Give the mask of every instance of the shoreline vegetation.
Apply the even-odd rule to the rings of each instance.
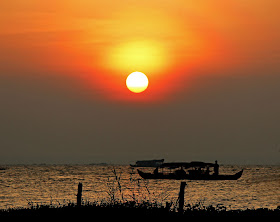
[[[206,206],[201,202],[194,204],[186,204],[184,201],[184,185],[182,188],[183,181],[181,184],[178,200],[175,202],[168,202],[166,198],[168,194],[162,198],[155,197],[143,199],[139,198],[139,193],[133,192],[130,194],[131,200],[127,200],[121,178],[121,171],[119,174],[114,167],[112,171],[113,175],[107,182],[107,191],[108,197],[107,201],[95,202],[83,201],[85,200],[82,196],[82,183],[78,183],[77,203],[72,202],[55,205],[51,203],[49,204],[35,204],[32,202],[28,202],[28,206],[25,208],[20,207],[16,208],[0,209],[0,217],[31,217],[54,218],[61,217],[66,218],[79,217],[87,218],[91,217],[104,219],[109,218],[124,218],[124,217],[140,219],[176,219],[197,216],[276,216],[280,216],[280,205],[274,209],[263,208],[253,209],[228,209],[221,204],[214,206]],[[139,180],[136,180],[131,177],[129,181],[137,186],[138,190],[145,190],[148,194],[154,196],[149,190],[147,183],[140,185]]]
[[[43,205],[38,205],[27,208],[17,208],[2,210],[0,210],[0,217],[42,217],[54,217],[52,218],[61,217],[92,217],[105,219],[108,218],[122,218],[124,217],[142,219],[152,218],[155,219],[171,219],[184,218],[196,216],[269,216],[280,216],[280,206],[274,209],[262,208],[256,209],[234,210],[228,210],[222,206],[204,206],[199,203],[194,205],[186,205],[183,211],[179,212],[177,207],[172,206],[172,203],[166,202],[165,207],[161,204],[147,202],[137,203],[133,201],[129,201],[125,202],[91,203],[84,203],[80,206],[73,203],[61,206]]]

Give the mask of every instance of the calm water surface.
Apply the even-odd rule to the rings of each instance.
[[[110,201],[112,198],[120,200],[151,201],[156,201],[164,204],[168,201],[176,202],[178,196],[180,181],[166,180],[142,180],[137,173],[136,169],[126,166],[110,166],[82,165],[12,165],[8,166],[0,166],[0,209],[4,209],[12,207],[27,207],[31,204],[51,204],[55,205],[64,204],[75,201],[78,183],[83,182],[83,200],[91,202]],[[220,166],[220,174],[233,174],[244,168],[244,173],[240,179],[236,181],[187,181],[185,200],[186,204],[197,204],[199,202],[205,206],[212,205],[216,206],[220,204],[228,209],[265,208],[269,208],[273,209],[280,205],[280,166]],[[152,171],[153,169],[146,168],[145,171]],[[120,179],[116,180],[116,175]]]

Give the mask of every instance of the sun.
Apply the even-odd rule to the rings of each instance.
[[[136,93],[140,93],[146,90],[148,86],[149,82],[147,77],[144,73],[140,72],[133,72],[127,77],[126,81],[126,85],[128,89],[132,92]]]

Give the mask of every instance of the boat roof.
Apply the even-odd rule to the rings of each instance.
[[[136,163],[149,162],[164,162],[164,159],[154,159],[152,160],[142,160],[136,161]]]
[[[211,163],[207,163],[198,161],[193,161],[191,162],[178,162],[164,163],[159,167],[164,168],[171,168],[171,169],[182,167],[186,168],[197,167],[214,167],[215,164]]]

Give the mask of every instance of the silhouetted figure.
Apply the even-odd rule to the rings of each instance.
[[[154,174],[157,175],[158,175],[158,167],[156,167],[155,171],[154,169]]]
[[[219,173],[219,164],[218,164],[216,159],[214,166],[214,175],[218,175]]]
[[[208,165],[205,173],[207,175],[211,174],[210,173],[210,170]]]
[[[175,175],[181,177],[186,175],[186,173],[183,168],[182,166],[180,169],[175,171]]]

